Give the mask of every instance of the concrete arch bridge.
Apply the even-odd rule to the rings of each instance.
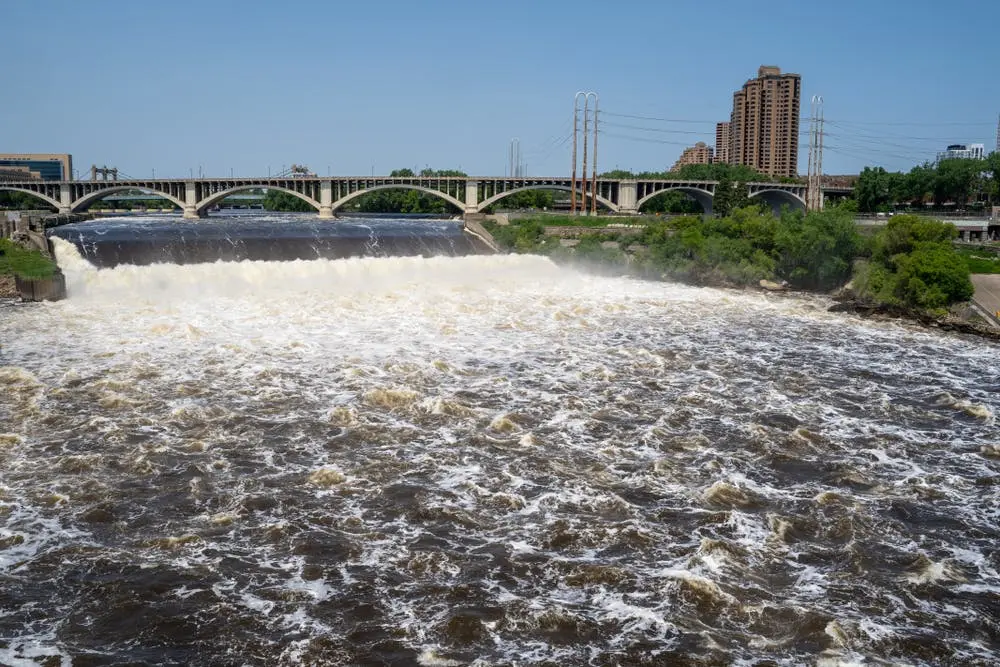
[[[43,200],[62,213],[82,212],[94,202],[111,194],[128,190],[139,190],[170,201],[183,210],[184,218],[204,218],[210,209],[227,197],[250,189],[265,188],[285,192],[304,201],[317,210],[320,218],[333,218],[336,211],[361,195],[385,189],[411,189],[439,197],[467,216],[481,213],[489,207],[516,193],[539,189],[573,191],[573,179],[562,177],[307,177],[140,179],[113,181],[44,181],[0,182],[0,191],[24,192]],[[707,214],[711,213],[718,182],[710,181],[604,179],[598,178],[595,187],[593,181],[575,183],[578,200],[595,198],[601,207],[616,214],[638,214],[641,206],[654,197],[668,191],[684,192],[701,203]],[[749,196],[767,202],[776,210],[785,205],[799,209],[806,209],[807,185],[792,183],[748,183]]]

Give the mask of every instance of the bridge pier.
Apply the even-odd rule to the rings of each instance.
[[[320,204],[318,216],[319,219],[330,219],[334,218],[332,205],[333,201],[333,187],[332,180],[324,180],[320,182]]]
[[[478,213],[479,209],[478,203],[479,185],[478,181],[470,179],[466,181],[465,188],[465,217]]]
[[[59,198],[60,203],[58,207],[58,214],[68,214],[72,213],[72,209],[73,195],[71,185],[68,183],[60,183]]]
[[[618,200],[619,212],[626,215],[639,215],[639,210],[637,203],[637,183],[633,180],[624,180],[620,182],[618,192],[619,196]]]

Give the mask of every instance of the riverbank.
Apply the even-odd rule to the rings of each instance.
[[[680,217],[621,229],[574,229],[572,235],[553,229],[548,218],[527,218],[490,229],[502,248],[519,253],[544,254],[557,263],[579,266],[593,272],[675,282],[695,286],[745,289],[786,290],[841,296],[834,310],[854,312],[867,317],[905,318],[926,326],[996,338],[996,332],[981,310],[970,303],[976,291],[970,279],[971,259],[955,250],[953,242],[957,234],[953,225],[914,216],[897,216],[874,235],[860,236],[849,211],[836,209],[805,214],[790,212],[777,216],[748,207],[723,218]]]

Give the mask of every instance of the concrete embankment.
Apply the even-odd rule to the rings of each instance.
[[[983,312],[985,318],[995,327],[1000,328],[1000,274],[973,274],[971,278],[975,291],[971,301]]]

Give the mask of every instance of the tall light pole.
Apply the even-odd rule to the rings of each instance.
[[[571,195],[571,215],[574,215],[576,211],[576,170],[577,166],[578,116],[578,106],[579,96],[586,94],[582,92],[577,92],[574,98],[573,119],[573,137],[572,160]]]
[[[822,176],[823,130],[824,117],[823,108],[823,98],[815,94],[811,99],[807,191],[806,195],[807,203],[807,209],[811,211],[818,211],[823,209]]]
[[[598,105],[599,99],[596,91],[594,94],[594,115],[593,138],[593,177],[593,182],[591,204],[592,207],[591,214],[596,216],[597,210],[597,178],[598,174],[597,163],[598,118]]]
[[[574,97],[573,129],[572,173],[571,184],[571,214],[575,214],[577,210],[576,204],[577,184],[576,171],[577,165],[579,101],[582,96],[584,100],[583,157],[583,172],[582,176],[583,196],[582,210],[586,210],[586,200],[587,176],[586,172],[587,152],[588,105],[590,96],[595,97],[595,112],[596,110],[597,94],[592,91],[578,91]],[[595,137],[595,157],[596,155],[596,135]]]

